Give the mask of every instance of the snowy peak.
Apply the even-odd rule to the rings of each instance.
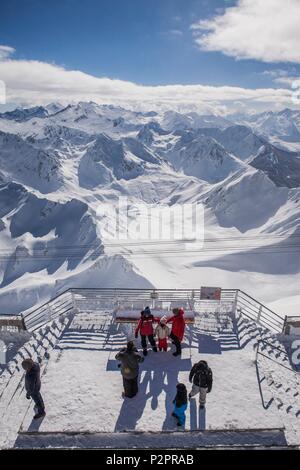
[[[236,158],[231,155],[213,138],[203,135],[199,135],[195,137],[193,133],[184,133],[180,139],[171,150],[167,152],[166,156],[176,170],[182,171],[187,175],[193,176],[211,183],[215,183],[225,178],[231,173],[241,169],[243,164],[239,162]]]
[[[48,152],[34,146],[29,142],[18,136],[0,131],[0,165],[6,181],[14,180],[37,189],[43,193],[50,192],[56,190],[62,182],[62,176],[60,172],[61,165],[58,157],[54,151]]]
[[[300,155],[294,152],[290,152],[280,149],[268,144],[263,146],[256,156],[251,162],[252,166],[263,171],[267,174],[270,179],[278,186],[285,186],[291,188],[300,187]]]
[[[104,134],[98,136],[94,142],[90,144],[80,162],[79,169],[78,168],[80,186],[87,188],[94,188],[97,186],[109,183],[115,180],[119,180],[123,179],[128,180],[136,178],[144,173],[152,165],[161,165],[161,159],[156,156],[140,142],[136,139],[130,138],[115,140]]]
[[[178,130],[195,129],[206,127],[214,127],[223,129],[231,125],[231,122],[220,116],[213,115],[201,115],[194,112],[183,114],[173,111],[167,111],[164,115],[162,121],[162,127],[170,131]]]
[[[47,109],[41,106],[36,106],[38,107],[26,108],[18,108],[12,111],[5,112],[0,114],[0,119],[12,120],[13,121],[20,122],[24,122],[29,120],[33,118],[44,118],[49,116],[49,113]]]
[[[285,109],[279,112],[267,112],[242,118],[241,121],[245,124],[251,126],[254,131],[255,132],[268,138],[275,137],[287,142],[300,142],[300,112],[295,110]]]

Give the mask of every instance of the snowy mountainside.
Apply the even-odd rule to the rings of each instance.
[[[13,134],[5,133],[0,131],[0,161],[2,178],[9,181],[18,181],[22,183],[33,187],[45,193],[55,191],[62,184],[61,163],[55,149],[49,151],[45,151],[33,145],[20,137]]]
[[[230,121],[229,121],[221,116],[213,115],[199,115],[198,113],[192,112],[184,114],[178,112],[172,111],[168,111],[164,113],[161,122],[163,128],[170,131],[177,130],[194,129],[207,127],[208,128],[214,127],[218,128],[223,129],[231,125]]]
[[[300,186],[300,154],[295,152],[290,152],[286,150],[279,149],[269,144],[267,144],[261,148],[256,156],[251,162],[252,166],[265,172],[271,180],[275,182],[276,185],[289,187],[291,188]]]
[[[0,313],[18,312],[48,298],[66,286],[119,286],[196,287],[200,284],[218,283],[224,287],[239,287],[247,290],[247,279],[251,278],[251,285],[260,301],[277,302],[280,296],[295,296],[300,270],[295,262],[289,263],[282,246],[291,236],[294,241],[300,224],[299,154],[275,146],[273,136],[254,131],[255,117],[251,122],[237,123],[223,117],[174,112],[139,112],[114,106],[80,102],[66,106],[54,103],[37,109],[21,110],[0,115],[0,239],[2,254],[0,261]],[[205,213],[205,237],[208,241],[208,250],[204,242],[204,252],[187,253],[184,259],[181,245],[171,242],[169,247],[155,240],[151,249],[136,242],[129,248],[118,241],[113,250],[99,229],[99,209],[117,205],[120,196],[127,197],[132,208],[138,204],[171,206],[187,203],[203,203]],[[261,275],[264,258],[250,262],[252,251],[246,239],[257,240],[258,246],[275,246],[284,277],[280,278],[278,266],[269,262],[267,270],[270,288],[266,291]],[[231,253],[222,240],[236,237],[245,241],[234,258],[229,256],[224,263],[216,263],[220,257]],[[211,240],[219,245],[216,253],[210,249]],[[239,264],[245,267],[245,275],[237,275]],[[294,260],[298,260],[297,244],[293,244]],[[257,115],[257,124],[263,118]]]
[[[219,144],[211,137],[201,135],[187,143],[183,137],[166,153],[166,157],[178,171],[182,171],[189,176],[195,176],[208,182],[213,183],[219,182],[225,178],[230,174],[242,168],[243,164],[237,159],[231,155]]]
[[[300,142],[300,112],[296,110],[285,109],[278,112],[269,111],[257,115],[245,116],[239,119],[240,123],[250,126],[254,132],[264,136],[267,138],[272,137],[277,137],[287,142]]]

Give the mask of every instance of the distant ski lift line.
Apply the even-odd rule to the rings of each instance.
[[[296,250],[288,250],[284,251],[283,249],[277,250],[262,250],[257,247],[252,247],[248,246],[247,250],[258,248],[256,251],[245,251],[247,252],[240,251],[242,247],[236,248],[231,247],[226,250],[222,249],[213,249],[191,250],[185,249],[184,251],[180,250],[167,251],[155,250],[151,251],[129,252],[123,251],[98,254],[98,258],[112,256],[123,256],[143,258],[146,259],[153,255],[165,255],[169,256],[180,257],[195,254],[198,256],[207,254],[208,253],[215,253],[226,254],[232,252],[236,252],[240,255],[247,255],[286,254],[300,254],[300,249]],[[92,257],[96,253],[86,253],[84,254],[80,253],[76,254],[68,253],[54,254],[50,256],[30,254],[18,257],[18,261],[27,261],[31,259],[40,259],[49,260],[60,259],[66,261],[74,259],[85,259],[88,257]],[[8,256],[0,256],[0,260],[4,260],[9,258],[13,255]],[[288,248],[288,246],[284,246],[283,248]]]
[[[67,249],[74,249],[97,248],[109,246],[109,247],[126,246],[132,246],[155,245],[159,244],[162,245],[167,245],[185,243],[191,243],[195,240],[185,239],[181,239],[177,240],[161,240],[139,241],[126,241],[110,243],[109,242],[93,244],[82,245],[80,244],[68,245],[64,245],[58,246],[54,248],[48,246],[41,249],[37,249],[34,251],[42,251],[40,252],[55,250],[55,251]],[[248,236],[242,237],[228,237],[224,238],[220,237],[216,238],[208,238],[204,239],[204,243],[216,243],[220,241],[228,242],[233,241],[237,241],[260,240],[279,239],[288,240],[292,238],[300,238],[300,235],[274,235],[269,234],[269,235]],[[0,253],[12,253],[9,250],[0,248]],[[17,248],[26,250],[28,248],[20,246]],[[289,246],[298,246],[298,244],[294,244]]]

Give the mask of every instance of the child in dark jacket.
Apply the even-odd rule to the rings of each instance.
[[[187,408],[187,390],[185,385],[181,383],[180,383],[176,385],[177,391],[174,401],[173,399],[174,409],[172,415],[174,417],[177,419],[177,426],[183,426],[185,425],[186,415],[185,417],[185,412]]]

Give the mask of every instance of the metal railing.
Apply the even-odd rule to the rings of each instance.
[[[106,309],[113,311],[117,309],[141,309],[148,305],[154,308],[170,310],[175,306],[180,306],[188,310],[194,310],[200,313],[218,313],[221,307],[234,314],[239,313],[269,329],[279,333],[283,331],[284,319],[247,294],[237,289],[221,289],[221,300],[202,300],[200,294],[201,289],[142,289],[120,288],[70,288],[40,306],[21,315],[27,330],[33,331],[61,315],[66,314],[74,309],[81,311],[93,311]]]
[[[238,289],[236,299],[236,312],[258,323],[264,327],[268,329],[277,333],[282,333],[284,326],[284,318],[280,316],[276,313],[252,297],[244,292]]]

